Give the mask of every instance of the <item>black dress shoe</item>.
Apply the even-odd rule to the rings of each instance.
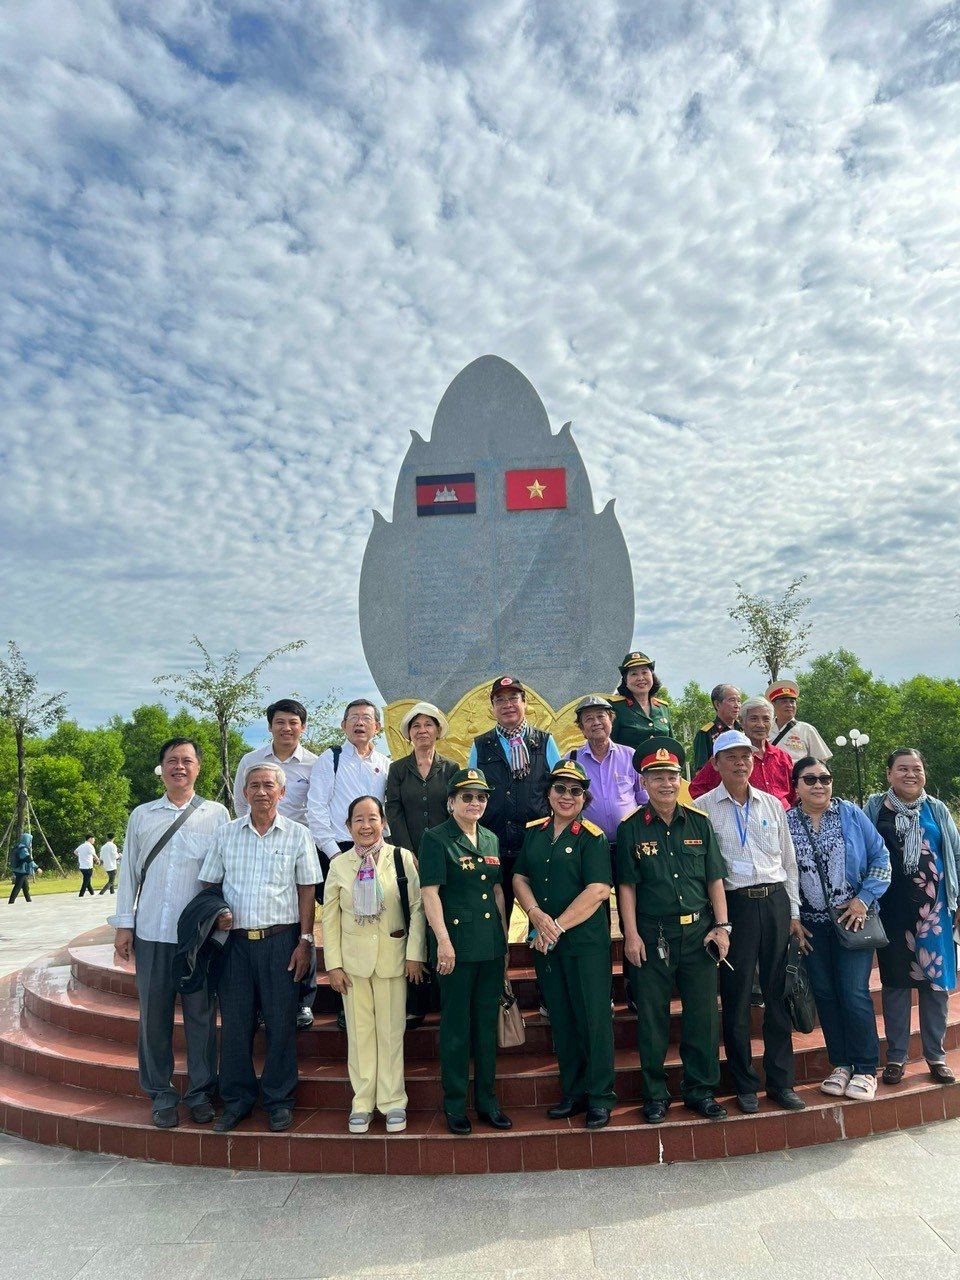
[[[270,1112],[269,1117],[269,1128],[271,1132],[281,1132],[291,1127],[293,1120],[293,1113],[292,1109],[285,1107],[279,1107]]]
[[[228,1132],[232,1130],[245,1118],[245,1114],[241,1114],[226,1109],[215,1122],[213,1128],[215,1132]]]
[[[209,1101],[190,1108],[191,1117],[194,1123],[199,1124],[206,1124],[212,1122],[215,1116],[215,1111]]]
[[[500,1130],[507,1130],[513,1128],[513,1122],[500,1109],[489,1112],[478,1112],[478,1118],[495,1129]]]
[[[151,1117],[153,1125],[159,1129],[171,1129],[178,1126],[179,1122],[179,1114],[177,1105],[165,1107],[156,1108],[152,1112]]]
[[[705,1118],[714,1121],[725,1119],[727,1115],[726,1109],[713,1098],[708,1097],[694,1102],[684,1102],[686,1107]]]
[[[565,1119],[588,1110],[585,1099],[564,1098],[561,1102],[549,1107],[546,1114],[549,1119]]]
[[[805,1109],[806,1105],[793,1088],[785,1088],[777,1090],[767,1090],[767,1097],[779,1108],[790,1111],[799,1111]]]
[[[905,1070],[905,1063],[898,1063],[890,1062],[884,1067],[881,1078],[883,1082],[888,1085],[896,1085],[901,1083],[903,1079]]]
[[[472,1127],[469,1118],[465,1116],[456,1116],[446,1113],[446,1119],[448,1127],[451,1133],[460,1136],[466,1136],[472,1133]]]
[[[406,1016],[405,1027],[406,1030],[416,1029],[424,1023],[425,1015],[419,1014],[410,1014]]]
[[[750,1093],[737,1094],[736,1099],[737,1106],[740,1111],[745,1114],[754,1114],[758,1112],[759,1108],[759,1099],[756,1093],[748,1092]]]
[[[946,1085],[956,1083],[956,1077],[953,1071],[944,1063],[928,1063],[928,1069],[930,1077],[937,1082]]]
[[[659,1100],[645,1102],[642,1107],[642,1114],[645,1121],[651,1124],[658,1124],[665,1121],[670,1104],[669,1101]]]
[[[592,1130],[597,1130],[606,1126],[610,1122],[611,1112],[609,1108],[599,1107],[588,1107],[586,1114],[586,1128]]]

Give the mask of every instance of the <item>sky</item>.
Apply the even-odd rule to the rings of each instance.
[[[44,688],[66,689],[72,716],[89,726],[158,696],[152,677],[191,665],[190,635],[255,661],[269,648],[302,637],[307,647],[270,669],[269,695],[370,692],[357,621],[358,574],[375,507],[388,516],[411,429],[426,437],[443,390],[468,362],[490,352],[513,362],[538,389],[555,432],[570,419],[600,509],[613,496],[631,555],[636,589],[636,637],[671,690],[731,678],[755,692],[765,681],[731,653],[739,634],[727,614],[736,586],[776,594],[806,572],[814,653],[846,646],[884,677],[958,674],[960,439],[960,5],[911,0],[630,0],[339,0],[256,3],[11,0],[0,11],[0,636],[17,640]]]

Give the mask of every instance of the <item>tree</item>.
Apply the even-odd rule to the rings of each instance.
[[[0,715],[13,729],[16,750],[17,780],[15,838],[19,839],[25,827],[27,813],[26,762],[25,742],[28,735],[37,735],[59,723],[66,714],[66,695],[62,691],[50,694],[41,693],[36,675],[28,671],[19,647],[14,641],[8,641],[8,659],[0,659]]]
[[[330,747],[342,744],[346,737],[341,727],[343,703],[343,695],[341,689],[335,688],[314,704],[296,694],[292,696],[303,702],[307,709],[308,715],[307,727],[302,738],[303,745],[318,755]]]
[[[695,733],[705,722],[713,720],[715,712],[708,692],[703,689],[697,681],[689,681],[685,686],[679,699],[671,701],[670,706],[671,721],[675,737],[682,742],[689,754],[692,749],[692,744]]]
[[[766,670],[771,681],[777,680],[780,673],[793,665],[809,651],[807,640],[812,626],[800,620],[804,609],[810,604],[810,597],[796,595],[807,575],[794,578],[780,599],[771,600],[761,595],[746,592],[741,583],[737,582],[737,595],[735,603],[728,612],[730,617],[739,624],[744,635],[744,641],[731,651],[731,655],[745,655],[751,664]]]
[[[240,657],[238,649],[231,651],[219,660],[214,658],[195,634],[191,640],[203,657],[203,665],[185,672],[156,677],[153,682],[162,687],[164,692],[176,698],[180,703],[214,719],[219,730],[219,757],[220,777],[217,798],[232,808],[232,786],[229,747],[230,730],[249,721],[261,711],[262,698],[260,675],[268,664],[283,654],[301,649],[305,642],[301,640],[291,642],[272,650],[244,674],[240,674]]]
[[[124,771],[130,782],[130,807],[156,799],[163,791],[162,783],[155,772],[160,745],[172,737],[192,738],[199,743],[204,756],[196,787],[198,794],[209,796],[217,792],[220,785],[219,730],[215,721],[198,719],[182,709],[173,714],[160,704],[147,704],[135,708],[126,720],[118,715],[111,719],[110,728],[118,732],[124,757]],[[237,729],[231,729],[228,736],[228,751],[231,759],[238,759],[248,748]]]

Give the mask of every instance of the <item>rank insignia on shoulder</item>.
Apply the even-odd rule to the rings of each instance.
[[[695,806],[689,803],[686,803],[682,802],[678,802],[682,808],[701,815],[705,817],[709,817],[706,811]]]
[[[613,702],[625,701],[625,696],[621,694],[618,693],[609,695],[608,701]]]
[[[715,721],[711,721],[706,723],[701,726],[701,732],[709,732],[714,729],[715,725]]]
[[[604,834],[603,829],[591,821],[584,818],[581,823],[583,829],[593,836],[603,836]]]
[[[665,707],[671,705],[665,700],[654,697],[651,699],[651,703],[658,706]]]
[[[537,827],[545,827],[551,820],[550,816],[542,818],[537,818],[530,821],[525,824],[527,829]]]

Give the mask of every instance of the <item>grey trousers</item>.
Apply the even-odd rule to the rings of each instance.
[[[949,993],[924,985],[917,988],[922,1052],[926,1061],[932,1064],[945,1062],[944,1038],[946,1029]],[[912,988],[897,988],[884,985],[882,989],[882,1005],[887,1045],[887,1062],[904,1064],[908,1058]]]
[[[153,1101],[155,1108],[175,1106],[181,1099],[172,1081],[174,1066],[173,1041],[174,1009],[177,995],[171,970],[177,945],[136,938],[135,943],[136,980],[140,1011],[138,1038],[139,1079],[141,1088]],[[213,992],[202,991],[180,996],[187,1051],[188,1088],[183,1100],[189,1107],[197,1106],[210,1101],[217,1082],[216,1001]]]

